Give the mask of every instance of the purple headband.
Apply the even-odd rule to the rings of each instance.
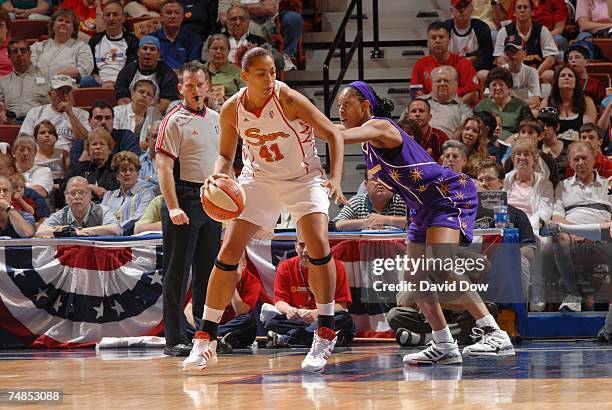
[[[364,82],[360,81],[354,81],[347,85],[358,90],[361,94],[369,103],[373,112],[377,105],[376,102],[376,98],[374,90],[370,86]]]

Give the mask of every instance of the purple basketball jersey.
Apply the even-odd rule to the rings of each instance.
[[[472,241],[474,224],[477,207],[477,189],[471,178],[464,174],[456,174],[450,169],[437,164],[422,147],[410,137],[394,122],[388,118],[375,117],[376,119],[387,120],[397,128],[403,138],[402,149],[392,158],[385,158],[384,151],[364,142],[362,148],[369,174],[375,177],[392,191],[402,197],[410,210],[411,223],[408,232],[408,239],[413,242],[424,243],[427,229],[433,226],[442,226],[460,230],[467,241]]]

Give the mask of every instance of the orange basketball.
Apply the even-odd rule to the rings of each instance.
[[[208,191],[201,187],[201,200],[203,208],[207,215],[216,221],[221,222],[233,219],[240,215],[244,207],[246,198],[244,190],[238,183],[231,179],[225,178],[220,178],[215,180],[214,184],[210,184]]]

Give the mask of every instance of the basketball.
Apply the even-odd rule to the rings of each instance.
[[[216,221],[221,222],[233,219],[240,215],[244,207],[246,197],[243,189],[236,181],[226,178],[219,178],[214,181],[214,183],[209,185],[209,189],[205,190],[203,185],[201,189],[201,200],[203,208],[207,215]]]

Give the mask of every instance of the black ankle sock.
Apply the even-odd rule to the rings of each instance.
[[[332,315],[319,315],[318,318],[318,327],[326,327],[332,330],[336,330],[334,328],[334,316]]]
[[[208,320],[205,320],[201,322],[200,330],[207,333],[209,336],[211,341],[214,341],[217,337],[217,335],[218,323],[213,322]]]

